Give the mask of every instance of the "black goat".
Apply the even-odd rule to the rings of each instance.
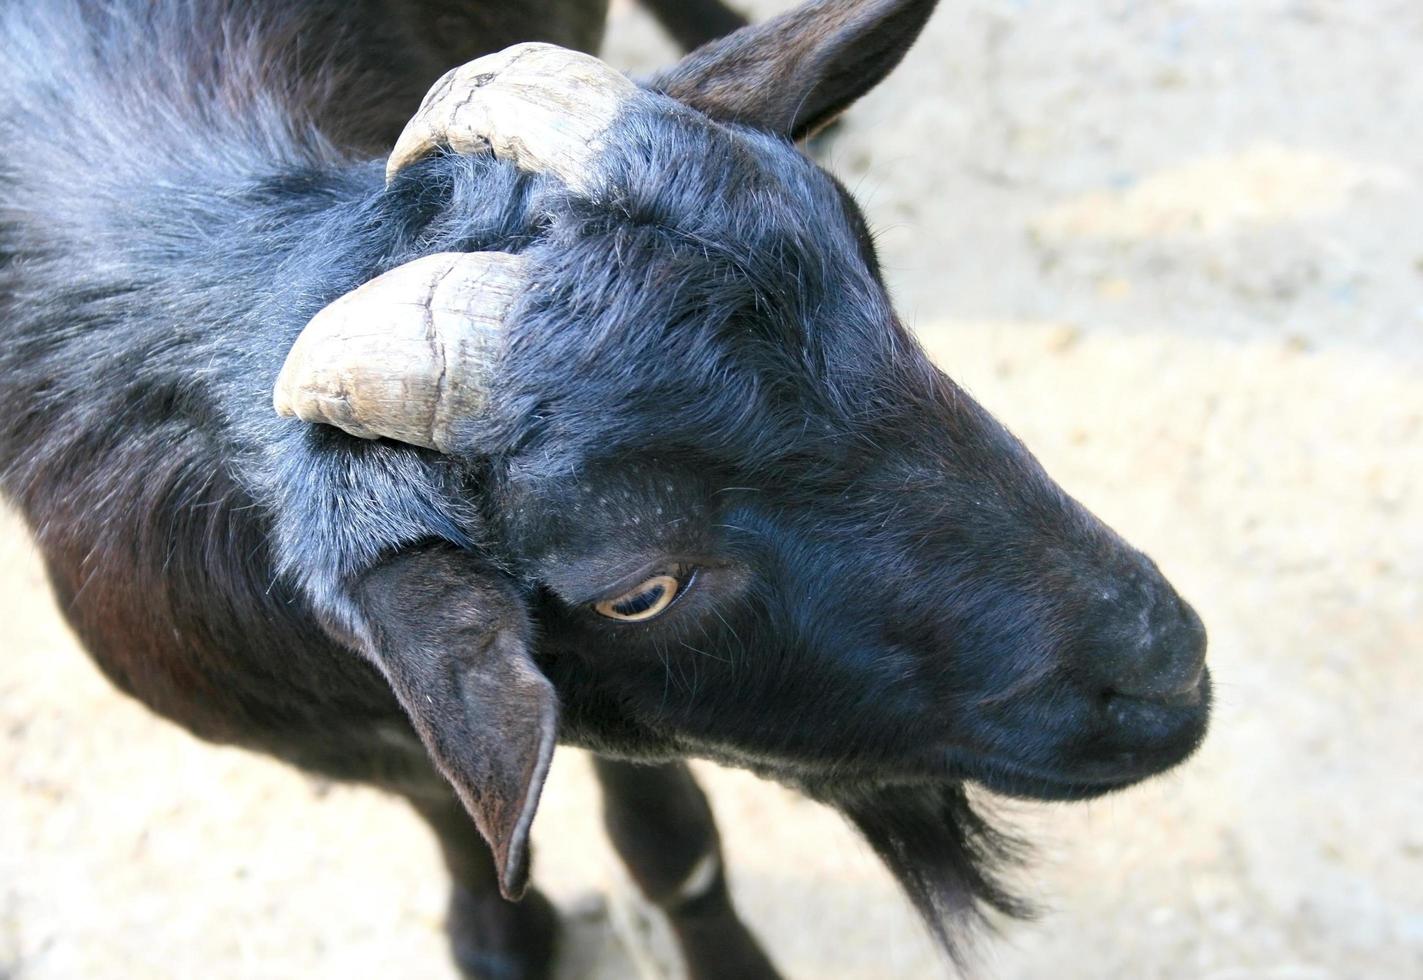
[[[892,312],[863,219],[847,192],[794,148],[891,70],[928,19],[934,0],[821,0],[702,48],[640,90],[583,55],[525,47],[440,81],[403,139],[388,183],[380,159],[440,67],[526,39],[595,45],[604,3],[56,0],[0,13],[0,474],[42,548],[61,609],[116,685],[202,737],[265,751],[315,772],[377,784],[406,797],[438,832],[455,884],[449,923],[459,963],[474,976],[541,976],[551,959],[554,912],[527,884],[527,834],[555,739],[597,752],[609,829],[640,887],[669,914],[694,976],[767,977],[775,971],[731,909],[709,809],[680,759],[692,755],[748,768],[843,810],[884,858],[948,948],[948,920],[982,904],[1017,909],[993,876],[1001,840],[968,807],[965,780],[1033,798],[1085,798],[1135,782],[1185,759],[1204,734],[1209,698],[1201,623],[1150,562],[1062,492],[1017,441],[930,363]],[[424,361],[390,347],[412,321]],[[427,346],[451,322],[463,339]]]

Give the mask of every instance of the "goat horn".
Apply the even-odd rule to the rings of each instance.
[[[513,160],[521,169],[554,174],[576,193],[588,194],[595,174],[589,162],[603,147],[602,137],[626,102],[642,92],[632,81],[595,57],[549,44],[523,43],[472,61],[445,74],[431,89],[395,144],[387,165],[387,184],[405,167],[445,146],[457,153],[492,151],[496,157]]]
[[[449,453],[455,422],[483,412],[493,363],[506,315],[525,284],[525,259],[504,252],[435,254],[401,265],[333,301],[310,320],[289,351],[274,388],[274,407],[279,414],[335,426],[363,439],[388,438]]]

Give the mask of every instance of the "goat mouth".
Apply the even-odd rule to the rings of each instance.
[[[1000,758],[956,753],[950,765],[956,777],[977,783],[996,793],[1016,798],[1043,801],[1076,801],[1090,799],[1123,789],[1149,778],[1161,771],[1155,768],[1119,774],[1070,772],[1029,765]]]
[[[1166,697],[1135,697],[1111,691],[1101,697],[1099,718],[1074,738],[1080,748],[1063,752],[1062,758],[1029,759],[982,747],[951,747],[945,756],[951,777],[970,780],[1003,795],[1037,800],[1066,801],[1089,799],[1132,786],[1181,764],[1199,748],[1207,732],[1212,702],[1212,689],[1208,672],[1203,672],[1193,687]]]
[[[1091,799],[1135,785],[1171,769],[1189,757],[1199,745],[1204,732],[1203,726],[1196,737],[1167,746],[1145,746],[1140,749],[1120,752],[1106,759],[1057,766],[1033,764],[996,755],[955,750],[950,751],[948,765],[952,777],[978,783],[999,794],[1032,800],[1071,801]]]

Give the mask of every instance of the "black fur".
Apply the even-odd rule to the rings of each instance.
[[[468,623],[488,615],[478,595],[516,596],[519,646],[557,691],[560,740],[645,764],[695,755],[753,769],[846,810],[951,947],[945,919],[986,906],[1020,910],[995,877],[1003,842],[968,806],[964,780],[1031,797],[1081,798],[1131,783],[1184,759],[1202,737],[1208,702],[1201,624],[1150,563],[1056,487],[1024,448],[931,364],[892,312],[862,219],[846,192],[787,142],[807,120],[728,122],[716,101],[655,96],[619,122],[589,198],[486,157],[433,157],[386,185],[375,153],[411,76],[372,79],[365,28],[342,28],[316,44],[292,17],[328,24],[334,6],[58,1],[5,8],[0,33],[0,474],[37,537],[65,613],[99,664],[119,686],[203,737],[255,747],[325,774],[377,783],[413,798],[436,827],[449,826],[448,791],[425,748],[459,786],[429,727],[404,694],[430,681],[393,668],[390,650],[423,650],[429,617],[460,607],[459,568],[470,567]],[[364,281],[423,254],[494,249],[527,255],[535,284],[519,305],[484,416],[468,420],[449,456],[276,417],[271,387],[293,339],[316,310]],[[664,619],[632,627],[599,618],[590,606],[641,569],[696,568],[695,581]],[[907,3],[880,75],[896,61],[932,5]],[[735,59],[803,56],[754,33],[739,40]],[[869,87],[856,81],[816,101],[816,123]],[[850,39],[825,46],[826,78],[842,78]],[[512,929],[548,945],[547,908]],[[470,888],[472,861],[461,844],[450,866]],[[509,741],[502,728],[468,743],[493,753]],[[718,70],[706,53],[694,65],[701,80]],[[366,97],[375,123],[354,125]]]

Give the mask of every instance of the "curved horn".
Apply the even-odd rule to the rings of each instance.
[[[547,44],[526,42],[472,61],[445,74],[432,88],[396,142],[387,165],[387,183],[403,168],[445,146],[458,153],[490,151],[526,170],[553,173],[577,193],[588,193],[592,183],[591,159],[603,148],[602,137],[625,103],[642,92],[632,81],[595,57]]]
[[[387,438],[448,452],[454,423],[484,410],[492,364],[506,315],[525,283],[525,259],[505,253],[438,253],[401,265],[335,300],[311,319],[291,348],[274,388],[274,405],[278,414],[336,426],[360,438]]]

